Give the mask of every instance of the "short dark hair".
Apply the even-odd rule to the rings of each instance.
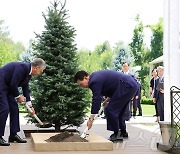
[[[126,64],[129,66],[131,65],[127,62],[125,60],[124,63],[123,61],[121,65]]]
[[[156,73],[157,71],[158,70],[154,68],[151,72],[152,74],[155,70]]]
[[[78,79],[79,80],[81,81],[85,78],[83,77],[87,77],[89,75],[86,71],[82,70],[80,72],[79,70],[76,74],[75,73],[74,80],[76,83]]]

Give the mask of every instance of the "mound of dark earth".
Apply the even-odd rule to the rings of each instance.
[[[63,132],[49,138],[50,139],[44,140],[47,142],[87,142],[89,141],[83,138],[81,138],[79,134],[65,131],[66,132]]]

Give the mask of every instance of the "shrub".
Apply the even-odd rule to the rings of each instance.
[[[153,99],[152,98],[148,98],[144,96],[141,98],[141,104],[154,105]]]

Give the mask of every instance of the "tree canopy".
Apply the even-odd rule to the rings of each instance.
[[[34,105],[36,109],[38,115],[42,120],[51,122],[55,124],[56,131],[60,130],[61,126],[72,126],[70,125],[78,126],[84,121],[85,111],[89,104],[85,98],[86,94],[84,90],[77,85],[74,81],[74,75],[78,69],[76,53],[76,45],[74,42],[75,30],[67,21],[68,16],[68,12],[65,8],[65,2],[64,4],[59,1],[54,1],[48,8],[47,15],[43,14],[45,21],[45,29],[41,34],[37,34],[37,39],[33,47],[35,51],[35,56],[43,59],[47,62],[47,67],[44,74],[38,77],[34,81],[32,85],[33,91],[32,95],[34,98]]]

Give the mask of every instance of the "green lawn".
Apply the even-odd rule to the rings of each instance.
[[[155,106],[153,105],[149,105],[141,104],[142,110],[143,115],[155,115]]]
[[[143,115],[154,115],[155,113],[155,109],[154,105],[149,105],[141,104],[142,110]],[[26,108],[22,105],[21,104],[19,108],[20,112],[21,113],[28,113]],[[138,110],[137,113],[138,115]]]

